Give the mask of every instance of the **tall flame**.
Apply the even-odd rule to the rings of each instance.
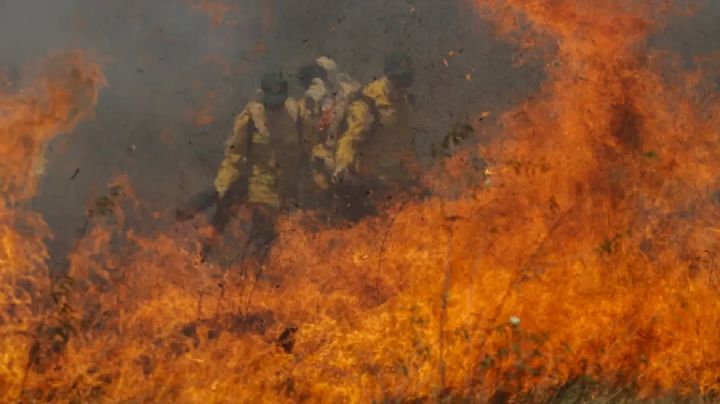
[[[80,52],[67,52],[50,57],[42,66],[44,76],[32,86],[16,94],[0,94],[0,204],[0,392],[0,399],[7,402],[20,398],[20,390],[33,360],[33,341],[37,326],[43,322],[51,292],[46,264],[47,252],[43,241],[50,233],[39,215],[23,208],[22,204],[35,194],[39,174],[44,163],[44,151],[49,141],[57,134],[70,131],[83,119],[91,114],[104,80],[99,68]]]
[[[138,215],[136,201],[126,180],[117,182],[93,206],[93,222],[71,257],[70,276],[75,283],[66,303],[78,313],[69,320],[73,333],[26,371],[17,367],[32,352],[25,336],[4,339],[0,366],[11,391],[45,401],[313,402],[422,401],[457,398],[499,402],[511,398],[545,402],[564,386],[589,378],[606,388],[630,386],[640,396],[716,394],[720,387],[720,324],[715,317],[720,307],[714,258],[720,243],[717,169],[720,165],[720,99],[711,91],[708,72],[683,70],[671,55],[648,50],[644,42],[672,12],[682,11],[669,2],[618,0],[476,0],[483,15],[538,56],[548,57],[546,83],[527,101],[502,116],[495,141],[469,153],[488,162],[487,175],[456,198],[403,196],[386,207],[385,213],[346,229],[327,229],[300,213],[282,217],[279,236],[266,262],[244,260],[244,218],[241,214],[232,230],[237,241],[224,245],[219,263],[200,263],[196,251],[201,230],[188,223],[164,234],[145,234],[129,227],[124,215]],[[13,241],[3,240],[4,261],[37,255],[37,249],[13,250]],[[292,324],[298,327],[292,352],[278,345],[277,337]],[[32,165],[20,159],[12,172],[30,173]],[[30,318],[31,312],[8,314],[9,318]]]

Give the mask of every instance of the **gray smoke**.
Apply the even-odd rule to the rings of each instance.
[[[222,143],[230,129],[233,115],[252,97],[260,76],[270,67],[282,67],[289,77],[302,65],[323,54],[335,59],[342,69],[365,82],[381,74],[384,53],[395,50],[408,51],[416,61],[418,75],[413,91],[418,98],[416,130],[421,139],[418,152],[427,156],[431,144],[439,142],[451,125],[484,111],[501,112],[534,91],[542,78],[541,65],[532,63],[517,67],[512,64],[515,51],[510,44],[496,39],[487,23],[474,14],[469,0],[274,0],[274,21],[266,38],[267,54],[256,54],[255,47],[260,38],[261,0],[225,0],[233,8],[225,17],[225,24],[214,28],[210,17],[192,7],[201,0],[0,0],[0,66],[17,68],[38,61],[52,51],[73,48],[89,49],[102,61],[109,85],[102,93],[94,120],[81,124],[74,134],[60,137],[48,151],[49,166],[40,193],[33,203],[58,235],[52,249],[65,251],[85,219],[85,200],[93,191],[102,192],[109,179],[125,172],[149,210],[161,212],[166,223],[178,202],[209,185],[222,154]],[[658,46],[684,50],[686,56],[715,49],[720,34],[720,6],[714,5],[698,17],[678,23],[652,42]],[[193,115],[206,107],[214,119],[212,123],[196,126]],[[296,96],[301,93],[297,85],[290,90]]]

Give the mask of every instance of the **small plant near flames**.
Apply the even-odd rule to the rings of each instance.
[[[481,385],[488,381],[492,382],[493,397],[498,397],[511,392],[525,392],[543,376],[544,368],[547,358],[543,351],[544,345],[548,338],[547,334],[527,331],[523,329],[520,318],[512,315],[509,320],[493,328],[489,335],[486,344],[486,351],[477,365],[475,373],[475,380]]]

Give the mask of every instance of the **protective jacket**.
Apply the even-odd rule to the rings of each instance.
[[[235,120],[232,134],[226,143],[224,158],[216,177],[214,184],[220,198],[238,181],[246,181],[247,202],[279,208],[297,199],[297,177],[300,157],[299,150],[301,140],[300,136],[296,102],[288,98],[283,109],[268,109],[260,102],[250,102]]]
[[[371,175],[383,180],[403,164],[403,158],[410,154],[414,155],[414,141],[410,123],[411,104],[406,93],[393,90],[392,82],[385,76],[368,84],[349,106],[346,113],[345,127],[338,139],[334,158],[337,172],[346,169],[362,174]]]

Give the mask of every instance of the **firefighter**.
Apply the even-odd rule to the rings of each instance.
[[[386,57],[384,76],[366,85],[350,102],[344,117],[344,129],[340,134],[334,149],[331,161],[332,182],[336,184],[346,183],[342,192],[348,205],[357,205],[352,211],[355,216],[366,214],[374,211],[372,199],[391,197],[389,192],[399,185],[406,186],[415,184],[416,179],[405,166],[404,161],[414,158],[414,138],[410,123],[414,100],[411,94],[407,91],[414,81],[414,71],[410,57],[403,53],[392,53]]]
[[[214,182],[215,190],[218,198],[217,209],[212,221],[214,233],[202,252],[204,256],[208,253],[213,240],[222,233],[226,225],[241,205],[247,206],[252,211],[252,225],[248,241],[255,246],[258,252],[265,250],[275,236],[274,218],[282,210],[296,206],[297,202],[300,134],[298,128],[297,108],[292,99],[288,99],[288,83],[280,72],[269,72],[261,80],[262,102],[251,101],[236,118],[231,136],[226,143],[224,157]]]
[[[316,206],[321,208],[320,216],[327,220],[333,221],[339,217],[347,216],[348,200],[352,195],[348,193],[345,184],[333,183],[331,176],[334,169],[334,151],[344,128],[348,107],[359,97],[362,86],[349,75],[345,73],[337,73],[335,79],[330,82],[331,95],[323,99],[317,116],[308,116],[306,120],[306,126],[311,125],[317,134],[315,138],[316,142],[312,149],[312,171],[316,196]]]
[[[335,104],[333,94],[336,93],[333,83],[337,66],[333,60],[324,56],[317,59],[312,63],[302,67],[298,73],[298,77],[305,91],[303,97],[297,104],[297,114],[299,118],[299,128],[302,140],[301,153],[300,205],[306,209],[318,208],[321,204],[319,201],[321,190],[317,187],[315,179],[317,175],[318,167],[312,156],[312,150],[316,145],[324,143],[328,135],[329,122],[332,118]]]
[[[297,75],[306,89],[303,100],[299,104],[299,113],[303,138],[307,148],[303,149],[303,160],[306,155],[310,157],[307,161],[310,165],[310,175],[307,182],[305,195],[309,202],[302,206],[310,209],[319,208],[321,216],[334,210],[334,196],[330,186],[328,168],[333,166],[327,162],[332,161],[332,153],[340,131],[347,108],[351,100],[355,98],[362,86],[346,73],[339,73],[335,62],[324,56],[317,59],[311,64],[303,67]]]

